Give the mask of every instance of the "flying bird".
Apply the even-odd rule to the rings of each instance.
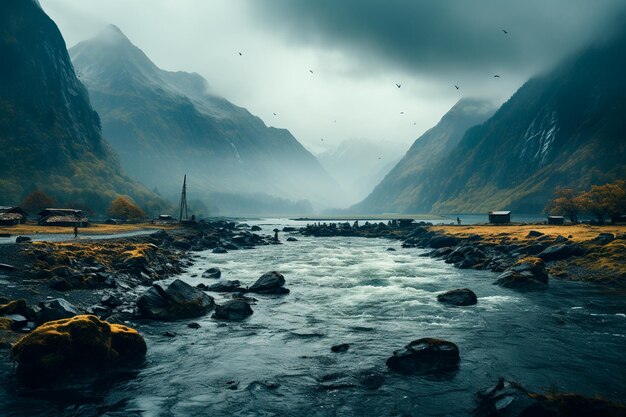
[[[324,141],[324,139],[322,138],[319,140]]]
[[[503,29],[502,30],[504,34],[508,34],[508,31],[507,31]]]
[[[397,88],[401,88],[401,84],[398,84],[396,83]]]
[[[313,70],[309,70],[310,73],[313,74]]]
[[[400,114],[404,114],[403,110],[402,112],[401,110]]]
[[[278,115],[276,114],[278,113],[273,113],[274,116]]]
[[[382,157],[378,157],[378,160],[382,159],[380,158]]]
[[[416,122],[414,122],[414,125],[416,125]]]
[[[242,53],[240,52],[238,52],[239,56],[242,56]]]
[[[499,78],[501,77],[497,74],[493,76],[495,77],[493,78]]]
[[[459,86],[455,85],[453,86],[457,89],[455,90],[459,90]]]

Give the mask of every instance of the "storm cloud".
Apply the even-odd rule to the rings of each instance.
[[[456,0],[392,0],[388,1],[372,0],[270,0],[262,2],[251,2],[260,17],[274,28],[282,28],[287,38],[295,44],[310,44],[323,47],[347,49],[375,67],[382,64],[395,67],[399,66],[410,72],[432,75],[451,75],[468,72],[492,75],[493,70],[519,72],[546,68],[581,47],[610,35],[625,22],[626,2],[619,0],[590,1],[586,0],[529,0],[519,1],[485,0],[460,1]]]

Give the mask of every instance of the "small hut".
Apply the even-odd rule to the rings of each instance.
[[[548,219],[548,224],[551,225],[561,225],[565,224],[565,220],[564,216],[549,216]]]
[[[89,220],[83,215],[82,210],[70,209],[47,208],[38,213],[39,217],[38,224],[44,226],[81,227],[85,227],[89,226]]]
[[[413,219],[409,219],[403,218],[405,219],[399,219],[398,218],[397,223],[400,228],[406,228],[411,227],[411,226],[414,222],[414,220]]]
[[[25,223],[28,215],[29,214],[20,207],[12,206],[0,206],[0,225],[14,225],[21,224]]]
[[[494,224],[501,224],[510,223],[511,221],[511,211],[489,211],[489,223]]]

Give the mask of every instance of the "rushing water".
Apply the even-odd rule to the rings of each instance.
[[[298,241],[224,254],[196,253],[195,265],[179,277],[194,285],[211,280],[193,276],[215,265],[223,269],[222,279],[238,279],[248,286],[265,271],[278,270],[285,275],[291,294],[284,296],[255,296],[258,300],[252,316],[243,322],[219,322],[207,317],[171,323],[148,322],[135,323],[146,338],[149,348],[145,366],[121,380],[100,382],[85,390],[57,392],[45,399],[42,395],[18,394],[10,383],[0,390],[0,416],[92,416],[377,416],[400,415],[427,416],[466,416],[474,406],[475,392],[494,384],[500,375],[519,381],[531,390],[573,391],[618,400],[626,399],[626,306],[623,295],[607,294],[588,285],[553,281],[546,292],[521,293],[491,285],[496,274],[483,271],[461,270],[437,260],[421,256],[423,249],[402,249],[397,241],[357,238],[309,238],[297,236]],[[457,372],[438,377],[397,375],[386,370],[384,363],[391,352],[420,337],[439,337],[458,343],[462,359]],[[435,301],[438,292],[459,287],[470,287],[479,295],[476,307],[448,307]],[[363,374],[380,373],[385,379],[380,389],[371,390],[360,385]],[[349,342],[350,348],[346,353],[331,353],[331,345]],[[194,330],[186,326],[192,320],[202,325]],[[177,333],[177,337],[164,337],[166,330]],[[276,226],[264,225],[267,232]],[[225,298],[216,294],[217,303]]]

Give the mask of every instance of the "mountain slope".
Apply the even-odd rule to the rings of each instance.
[[[187,173],[191,188],[211,193],[230,193],[248,197],[260,193],[295,200],[307,199],[321,206],[332,205],[340,196],[339,187],[323,169],[317,160],[286,130],[267,127],[262,120],[223,98],[211,93],[205,80],[197,74],[165,71],[159,68],[116,27],[110,25],[93,39],[82,42],[70,49],[70,54],[81,79],[89,90],[94,106],[101,116],[104,134],[120,154],[123,165],[131,173],[150,186],[158,187],[162,192],[171,195],[179,191],[182,175]],[[212,204],[220,204],[213,198]]]
[[[626,177],[626,100],[626,78],[622,70],[626,64],[626,34],[610,42],[594,46],[564,63],[550,73],[530,80],[484,124],[468,131],[456,149],[430,172],[430,180],[414,200],[414,206],[439,212],[478,212],[493,209],[511,208],[520,212],[540,212],[557,186],[568,186],[580,189]]]
[[[76,77],[62,37],[56,25],[44,12],[35,0],[6,0],[0,7],[0,146],[0,195],[5,203],[17,203],[29,192],[39,189],[53,195],[62,203],[72,203],[102,211],[117,194],[130,194],[150,212],[164,203],[144,187],[125,176],[115,154],[101,136],[99,116],[91,107],[86,89]]]
[[[489,102],[473,99],[462,99],[445,114],[435,127],[430,129],[417,139],[399,162],[363,201],[352,208],[357,211],[366,213],[389,212],[414,212],[417,208],[414,199],[419,193],[425,183],[429,182],[429,170],[440,160],[450,154],[459,143],[467,129],[485,121],[488,117],[492,115],[494,110]]]
[[[323,152],[316,156],[326,170],[338,181],[351,203],[360,201],[370,193],[376,184],[378,184],[399,160],[406,148],[398,143],[387,143],[365,139],[349,139],[343,141],[336,147]]]

